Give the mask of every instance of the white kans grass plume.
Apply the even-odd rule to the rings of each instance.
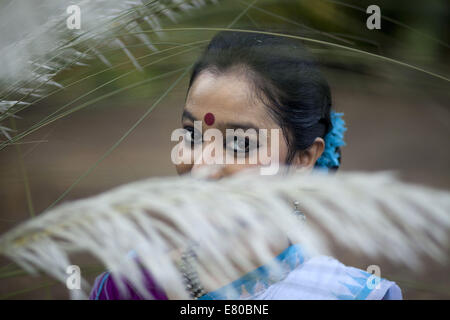
[[[188,298],[177,263],[181,252],[195,242],[198,258],[196,266],[205,287],[217,288],[221,284],[237,279],[242,273],[273,259],[275,248],[285,248],[287,236],[291,242],[300,244],[310,256],[321,254],[331,255],[336,244],[350,251],[376,258],[383,257],[414,270],[420,268],[427,256],[442,263],[448,262],[450,218],[450,192],[400,182],[392,173],[350,173],[302,175],[298,173],[263,176],[249,172],[215,181],[190,176],[155,178],[127,184],[93,197],[63,204],[9,231],[0,238],[0,252],[30,272],[43,271],[65,283],[66,269],[70,263],[70,255],[75,252],[86,252],[97,258],[113,275],[123,290],[125,281],[133,285],[147,298],[151,298],[143,287],[142,267],[149,271],[171,298]],[[298,219],[293,213],[293,200],[299,202],[301,211],[307,216],[306,222]],[[83,281],[84,290],[71,290],[74,298],[85,298],[90,286]],[[127,258],[132,250],[140,259]],[[278,266],[273,264],[273,272],[279,272]]]
[[[0,66],[0,116],[5,115],[12,116],[19,107],[32,104],[37,99],[41,98],[52,88],[62,86],[52,79],[61,72],[76,66],[86,66],[90,59],[97,58],[108,66],[112,65],[101,51],[119,47],[139,71],[140,66],[133,54],[125,47],[124,40],[135,38],[152,51],[158,50],[149,37],[141,31],[161,29],[164,17],[173,24],[180,15],[210,3],[216,3],[217,0],[202,1],[196,0],[137,0],[133,1],[113,0],[59,0],[15,1],[9,0],[0,4]],[[81,10],[81,29],[69,29],[66,22],[70,15],[66,11],[70,5],[77,5]],[[10,139],[11,130],[1,124],[0,129],[0,137]],[[162,32],[156,32],[157,37],[164,36]]]

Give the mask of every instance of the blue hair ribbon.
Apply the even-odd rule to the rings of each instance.
[[[320,158],[316,161],[315,168],[320,169],[326,172],[331,168],[340,166],[340,156],[337,150],[338,147],[341,147],[346,145],[344,141],[344,133],[347,129],[345,126],[345,121],[342,119],[343,113],[337,113],[331,110],[330,117],[332,126],[332,130],[325,136],[325,147],[323,152]]]

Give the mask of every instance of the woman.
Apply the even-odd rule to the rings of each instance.
[[[203,55],[195,65],[190,80],[182,121],[185,135],[171,156],[179,174],[200,172],[201,168],[211,164],[207,157],[221,155],[210,178],[222,178],[248,168],[266,165],[259,156],[263,154],[270,155],[270,161],[288,166],[292,170],[310,171],[316,168],[333,171],[338,169],[341,161],[340,148],[344,143],[342,139],[345,129],[340,115],[331,111],[331,97],[329,85],[319,71],[317,66],[298,40],[256,33],[222,32],[213,38]],[[345,266],[333,258],[325,257],[306,258],[300,246],[290,244],[274,259],[286,267],[278,278],[269,277],[269,263],[247,273],[240,278],[220,288],[208,289],[203,288],[194,270],[189,269],[189,259],[193,259],[194,254],[184,254],[182,261],[186,262],[181,266],[186,275],[186,284],[193,298],[206,299],[401,299],[401,291],[395,283],[375,277],[365,271]],[[123,298],[140,299],[139,295],[129,286],[129,296],[120,295],[114,282],[107,272],[98,277],[91,294],[91,299],[118,299]],[[148,290],[158,299],[167,298],[153,281],[149,274],[145,272]],[[205,139],[205,132],[216,132],[215,139]],[[217,140],[219,136],[225,137],[222,142]],[[258,133],[263,131],[267,134],[262,136]],[[294,213],[299,214],[299,210],[293,209]]]

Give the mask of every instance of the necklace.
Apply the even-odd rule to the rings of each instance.
[[[197,299],[206,294],[206,292],[203,287],[200,281],[199,276],[194,266],[197,257],[194,251],[191,246],[185,251],[184,251],[181,257],[181,261],[179,264],[179,268],[182,275],[185,286],[190,295],[192,299]],[[294,210],[293,214],[300,220],[304,221],[306,218],[304,214],[298,209],[299,203],[298,201],[294,201]]]
[[[195,260],[197,256],[196,255],[192,248],[190,248],[184,252],[181,257],[181,261],[179,265],[180,270],[187,290],[190,294],[191,298],[196,299],[202,296],[206,293],[201,283],[197,272],[194,267]]]

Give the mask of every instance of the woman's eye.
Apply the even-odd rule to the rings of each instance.
[[[257,143],[255,141],[251,140],[247,137],[244,138],[235,136],[229,145],[226,147],[236,153],[247,153],[251,150],[257,147]]]
[[[185,127],[185,140],[187,145],[192,146],[195,144],[198,144],[202,142],[202,137],[200,133],[196,132],[194,128],[192,127]]]

